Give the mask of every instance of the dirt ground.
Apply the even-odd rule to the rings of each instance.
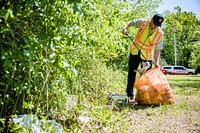
[[[174,95],[176,100],[174,105],[165,105],[154,107],[147,107],[139,106],[135,105],[133,108],[133,111],[128,112],[127,119],[128,119],[130,123],[130,127],[127,133],[200,133],[200,96],[192,96],[178,95]]]

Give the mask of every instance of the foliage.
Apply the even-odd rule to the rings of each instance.
[[[199,68],[196,66],[191,64],[191,62],[196,62],[195,59],[199,57],[199,55],[195,54],[195,51],[198,46],[198,42],[199,40],[198,36],[199,30],[199,21],[196,17],[192,12],[181,12],[181,8],[179,7],[175,7],[176,12],[174,13],[170,13],[166,14],[165,19],[165,24],[163,29],[165,32],[165,36],[164,43],[165,47],[162,53],[164,59],[165,58],[167,62],[167,63],[173,65],[174,59],[174,34],[175,32],[176,41],[177,65],[182,65],[186,67],[192,67],[195,69]],[[196,56],[194,59],[194,55],[196,55]]]
[[[129,20],[143,17],[148,18],[154,13],[153,9],[157,7],[160,0],[150,0],[130,1],[128,2],[115,0],[109,1],[89,0],[85,1],[77,0],[5,0],[0,2],[0,44],[0,52],[1,56],[0,65],[0,118],[0,131],[4,132],[8,132],[10,128],[16,129],[10,123],[10,119],[13,115],[28,114],[35,114],[41,117],[46,116],[45,120],[48,119],[55,119],[64,125],[66,131],[76,131],[84,129],[87,130],[77,119],[80,115],[85,115],[92,118],[92,122],[88,131],[94,131],[98,130],[103,132],[108,131],[119,132],[123,130],[127,130],[128,126],[121,127],[124,118],[120,113],[107,111],[105,105],[108,92],[124,93],[126,84],[126,80],[127,60],[129,55],[128,48],[131,41],[121,35],[120,31]],[[173,64],[173,41],[171,41],[173,37],[172,29],[169,28],[173,19],[176,29],[177,39],[182,41],[177,43],[179,64],[187,66],[189,62],[191,67],[199,68],[199,42],[191,42],[191,40],[198,40],[199,30],[199,22],[192,13],[182,13],[179,8],[176,14],[167,14],[164,28],[165,34],[165,48],[163,52],[161,64]],[[77,96],[76,106],[71,107],[63,106],[70,101],[66,98],[70,95]],[[133,35],[137,30],[131,29],[129,34]],[[151,108],[147,111],[152,114]],[[110,125],[117,128],[112,129]],[[119,109],[115,106],[114,109]]]
[[[193,34],[195,35],[196,39],[192,41],[193,43],[193,48],[192,46],[193,51],[191,55],[190,61],[189,62],[191,67],[195,68],[199,74],[200,72],[200,62],[199,64],[200,60],[200,50],[199,52],[200,47],[200,43],[199,39],[200,41],[199,35],[200,37],[200,22],[199,20],[197,28],[195,29],[197,29]]]
[[[200,59],[200,55],[199,57],[200,51],[199,53],[200,46],[200,42],[196,43],[195,43],[193,47],[194,47],[193,50],[192,54],[191,55],[190,62],[189,62],[191,67],[196,69],[197,72],[200,73],[200,63],[199,65]]]
[[[125,23],[131,19],[143,17],[146,17],[147,12],[151,14],[153,12],[145,10],[148,6],[150,10],[157,6],[159,0],[150,1],[146,0],[127,2],[115,0],[113,1],[108,0],[106,1],[90,0],[86,1],[58,0],[5,0],[1,1],[0,24],[0,31],[1,35],[0,39],[1,47],[0,45],[1,56],[0,65],[1,69],[0,86],[0,117],[5,117],[5,122],[2,122],[5,128],[3,131],[9,131],[9,120],[13,115],[26,114],[32,113],[41,116],[46,116],[58,120],[62,118],[61,123],[68,125],[67,128],[76,123],[75,119],[78,111],[74,110],[72,111],[62,107],[67,102],[66,97],[69,95],[78,95],[78,105],[88,98],[88,102],[92,102],[97,98],[106,97],[107,90],[114,91],[119,88],[125,88],[126,76],[122,71],[127,69],[128,46],[131,42],[121,36],[120,32]],[[96,102],[93,104],[101,104]],[[66,115],[67,112],[71,115]]]

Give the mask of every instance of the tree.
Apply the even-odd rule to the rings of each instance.
[[[189,66],[195,69],[196,69],[197,72],[200,73],[200,62],[199,64],[200,60],[200,50],[199,52],[200,46],[200,22],[198,19],[198,24],[195,32],[193,33],[196,38],[196,39],[190,41],[192,44],[193,42],[193,48],[192,46],[193,52],[191,53],[191,57],[189,63],[190,63]]]
[[[191,12],[181,12],[181,8],[180,7],[176,7],[175,9],[177,12],[175,13],[167,14],[165,18],[165,23],[166,23],[164,27],[165,34],[164,45],[165,43],[165,48],[163,52],[163,56],[169,64],[173,64],[174,60],[173,38],[174,34],[175,31],[176,38],[177,48],[176,46],[177,59],[177,63],[178,65],[182,65],[186,67],[189,67],[189,63],[191,55],[193,51],[193,47],[194,43],[190,41],[196,39],[196,36],[192,33],[194,33],[197,31],[198,21],[195,15]]]

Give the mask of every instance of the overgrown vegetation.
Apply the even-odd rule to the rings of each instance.
[[[108,110],[106,105],[108,92],[124,93],[126,84],[127,59],[129,55],[128,48],[132,42],[120,34],[122,28],[129,20],[143,17],[149,18],[155,13],[153,9],[157,7],[160,0],[146,0],[127,2],[115,0],[100,1],[96,0],[81,1],[59,0],[4,0],[0,2],[0,44],[1,57],[0,64],[1,75],[0,80],[0,132],[10,132],[10,130],[19,131],[24,130],[13,125],[11,118],[16,115],[27,114],[35,114],[44,121],[50,119],[54,119],[63,125],[64,130],[69,132],[88,131],[94,132],[99,131],[111,131],[115,132],[126,131],[129,127],[130,122],[124,122],[125,114],[130,111],[130,107],[121,108],[111,105],[112,110]],[[183,64],[188,63],[198,69],[198,58],[193,58],[199,55],[197,50],[189,45],[192,57],[191,60],[184,60]],[[166,52],[163,52],[163,57],[162,62],[166,64],[172,64],[173,61],[169,59]],[[90,118],[90,122],[86,124],[78,119],[79,116],[86,118]],[[76,95],[76,101],[69,102],[69,97]],[[164,29],[166,37],[173,34]],[[199,33],[199,25],[195,25],[198,29],[194,31],[197,36]],[[198,47],[200,42],[190,42]],[[129,34],[133,35],[136,31],[132,29]],[[184,48],[188,48],[185,42]],[[165,43],[168,47],[167,38]],[[192,13],[191,18],[195,19]],[[168,22],[166,20],[166,28]],[[152,109],[148,109],[150,113]],[[125,125],[121,126],[122,122]]]
[[[165,49],[162,53],[164,59],[166,59],[167,63],[171,65],[174,65],[174,41],[176,41],[176,47],[177,64],[180,65],[190,68],[196,69],[199,73],[200,71],[199,60],[198,49],[200,45],[199,30],[200,21],[196,18],[195,14],[191,12],[182,12],[180,7],[178,5],[175,9],[177,13],[174,13],[166,12],[165,23],[165,25],[163,29],[165,32],[165,36],[164,43]],[[175,35],[176,40],[174,38]]]

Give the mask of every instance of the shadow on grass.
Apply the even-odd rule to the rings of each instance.
[[[198,75],[194,75],[188,76],[190,75],[182,76],[177,76],[173,75],[175,76],[167,76],[168,81],[170,85],[170,87],[174,88],[173,87],[188,88],[188,87],[193,88],[199,88],[200,86],[200,76]]]
[[[147,105],[135,104],[137,105],[132,106],[134,105],[130,105],[129,104],[130,108],[137,110],[149,108],[156,108],[160,106],[161,105]]]
[[[127,108],[134,111],[135,110],[145,110],[149,108],[157,108],[161,106],[159,105],[143,105],[139,104],[131,105],[116,104],[114,105],[110,105],[114,107],[112,109],[115,111],[122,111],[127,109]]]
[[[188,88],[188,87],[197,88],[199,88],[200,86],[200,81],[175,81],[173,82],[169,82],[171,88],[172,86],[172,88],[175,87]]]

